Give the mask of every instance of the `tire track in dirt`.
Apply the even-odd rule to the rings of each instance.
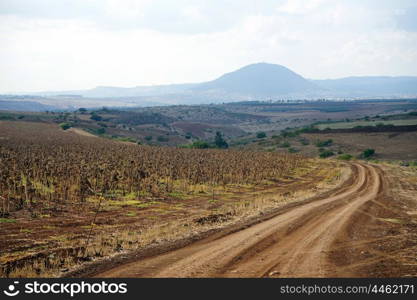
[[[177,250],[125,264],[95,275],[97,277],[277,277],[327,277],[352,275],[348,269],[344,269],[342,273],[338,273],[338,268],[328,257],[336,239],[340,240],[345,228],[354,214],[358,212],[362,205],[377,198],[378,194],[382,193],[384,188],[381,177],[382,173],[374,166],[357,163],[352,163],[353,177],[350,185],[320,199],[297,206],[272,218],[244,229],[215,239],[209,238],[199,241]],[[350,241],[345,241],[348,246]]]

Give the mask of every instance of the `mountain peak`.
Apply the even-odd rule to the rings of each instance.
[[[274,64],[265,62],[256,62],[258,63],[254,63],[244,66],[238,70],[244,69],[257,68],[280,68],[290,70],[284,66],[278,64]]]
[[[201,84],[195,88],[195,90],[204,91],[217,91],[227,93],[237,93],[255,97],[268,97],[301,92],[320,89],[309,81],[287,68],[281,65],[260,62],[248,65],[230,73],[227,73],[212,81]]]

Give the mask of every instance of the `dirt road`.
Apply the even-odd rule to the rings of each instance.
[[[353,220],[366,220],[366,218],[354,218],[353,216],[361,213],[363,207],[375,200],[383,194],[385,183],[383,173],[378,167],[354,162],[352,166],[352,177],[349,183],[327,195],[314,201],[308,202],[281,213],[265,221],[233,233],[220,237],[210,237],[174,251],[122,265],[95,275],[97,277],[322,277],[353,276],[350,268],[338,268],[337,259],[329,257],[342,241],[345,249],[354,246],[356,242],[350,240],[346,233]]]

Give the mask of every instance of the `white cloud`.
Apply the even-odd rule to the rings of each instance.
[[[135,18],[144,18],[145,14],[146,7],[151,4],[151,0],[124,0],[122,4],[120,0],[103,0],[103,9],[106,15],[115,18],[125,18],[130,19]]]
[[[312,0],[308,1],[302,0],[288,0],[282,4],[277,6],[276,10],[279,12],[284,13],[298,15],[304,15],[308,13],[310,13],[319,8],[323,6],[326,2],[328,3],[331,1],[325,0]]]
[[[333,1],[327,0],[305,1],[214,1],[160,0],[156,1],[110,0],[105,2],[93,0],[75,0],[60,10],[58,6],[53,6],[52,13],[32,4],[33,11],[28,11],[21,0],[15,0],[14,8],[0,6],[0,92],[78,89],[90,88],[98,85],[131,86],[147,84],[194,82],[209,80],[247,64],[261,61],[282,64],[309,78],[331,78],[356,75],[417,75],[417,32],[410,31],[411,25],[407,22],[408,30],[399,27],[396,21],[400,9],[408,13],[409,1],[388,2],[382,1]]]

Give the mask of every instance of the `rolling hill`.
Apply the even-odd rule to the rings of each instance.
[[[306,99],[318,99],[323,98],[330,99],[351,98],[402,98],[407,97],[411,98],[417,96],[417,77],[407,76],[398,77],[376,76],[349,77],[345,78],[319,80],[307,79],[287,68],[281,65],[265,63],[251,64],[207,82],[146,86],[139,86],[128,88],[105,86],[101,86],[91,89],[85,90],[46,92],[27,94],[45,97],[39,103],[61,107],[89,107],[112,106],[151,106],[169,104],[204,104],[253,100]],[[58,96],[59,99],[48,100]],[[65,98],[61,95],[71,95]]]

